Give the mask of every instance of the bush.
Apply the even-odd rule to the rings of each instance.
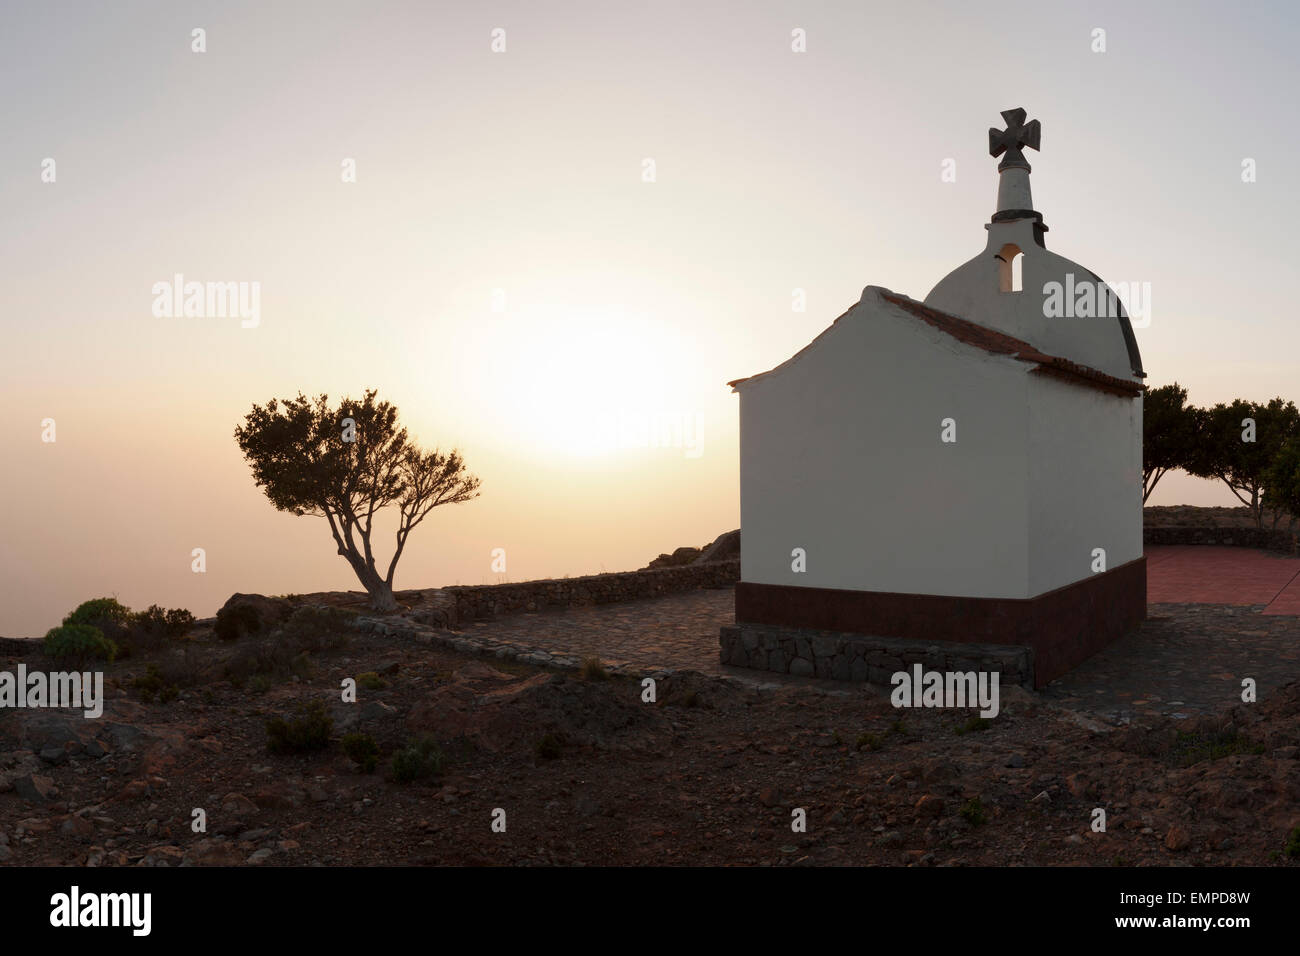
[[[376,770],[379,751],[378,745],[369,734],[361,733],[349,733],[343,737],[341,743],[344,754],[349,758],[360,765],[365,773],[372,773]]]
[[[169,640],[175,640],[183,637],[194,624],[194,617],[187,609],[178,609],[165,610],[156,604],[151,606],[145,611],[130,615],[128,634],[124,637],[130,647],[150,650],[155,649]]]
[[[124,629],[131,623],[132,612],[114,598],[101,598],[85,601],[63,619],[63,625],[88,625],[98,628],[103,632],[114,626]]]
[[[268,678],[286,676],[292,671],[296,657],[292,648],[271,640],[264,640],[241,647],[225,665],[222,673],[237,687],[242,687],[251,677],[262,676]]]
[[[1291,830],[1283,849],[1286,856],[1291,857],[1300,857],[1300,825]]]
[[[1242,754],[1261,754],[1267,751],[1262,743],[1253,743],[1244,737],[1234,728],[1203,731],[1179,731],[1174,740],[1168,759],[1177,766],[1188,767],[1205,760],[1218,760],[1230,756]]]
[[[991,726],[992,718],[982,718],[978,716],[972,716],[964,723],[955,727],[954,730],[956,734],[961,735],[968,733],[985,731]]]
[[[326,607],[304,606],[295,609],[275,636],[280,640],[302,651],[315,652],[342,647],[349,643],[354,635],[353,622],[356,613],[336,608]]]
[[[358,675],[356,679],[358,686],[368,690],[379,690],[388,686],[386,681],[375,672],[365,672]]]
[[[422,779],[435,778],[441,774],[444,763],[444,757],[435,740],[426,736],[410,743],[394,755],[392,763],[393,778],[396,782],[405,784]]]
[[[856,750],[860,751],[865,748],[872,751],[880,750],[883,746],[883,741],[879,735],[867,732],[859,735],[856,742]]]
[[[189,646],[171,649],[157,661],[156,667],[164,682],[182,688],[192,687],[200,683],[204,675],[204,657],[196,648]]]
[[[987,811],[979,797],[974,797],[967,801],[959,810],[959,815],[973,826],[983,825],[988,819]]]
[[[128,643],[130,626],[133,615],[129,608],[121,604],[114,598],[99,598],[84,602],[62,620],[63,625],[82,625],[96,628],[104,638],[113,643],[116,649],[115,656],[129,652]]]
[[[228,608],[224,607],[218,611],[213,633],[222,641],[233,641],[260,631],[263,625],[261,614],[254,606],[243,604]]]
[[[182,637],[195,625],[195,619],[193,615],[188,609],[175,608],[165,611],[165,624],[168,635],[174,637]]]
[[[106,637],[99,628],[87,624],[71,623],[51,629],[44,638],[43,647],[46,654],[56,660],[67,663],[77,669],[82,669],[89,660],[103,659],[110,663],[117,657],[118,645]]]
[[[175,699],[179,693],[179,689],[176,684],[168,683],[156,664],[151,663],[147,665],[145,676],[135,678],[130,684],[133,688],[145,702],[153,703],[156,698],[160,703],[167,703]]]
[[[267,750],[273,754],[295,754],[327,748],[333,729],[333,719],[321,700],[313,700],[296,707],[296,715],[288,719],[276,717],[266,721]]]

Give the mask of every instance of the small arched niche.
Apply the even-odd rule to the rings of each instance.
[[[1023,288],[1023,253],[1017,245],[1009,243],[1003,246],[1001,250],[994,256],[997,263],[999,288],[1000,292],[1021,292]]]

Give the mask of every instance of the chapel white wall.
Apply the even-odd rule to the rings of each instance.
[[[963,345],[867,290],[861,303],[787,365],[740,385],[742,581],[768,584],[941,595],[1021,598],[1029,596],[1027,417],[1028,365]],[[940,442],[941,420],[956,419],[957,443]],[[807,551],[807,573],[791,572],[792,548]]]
[[[1141,483],[1142,399],[1120,397],[1074,385],[1043,375],[1030,375],[1029,396],[1029,595],[1035,596],[1092,576],[1093,548],[1104,548],[1106,570],[1139,558],[1143,553]]]

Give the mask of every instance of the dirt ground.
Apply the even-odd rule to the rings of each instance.
[[[840,685],[760,689],[716,676],[680,672],[657,682],[654,703],[637,680],[553,673],[515,664],[507,666],[383,637],[339,634],[325,646],[232,684],[227,662],[256,657],[253,637],[223,644],[202,626],[178,646],[109,666],[104,717],[91,721],[64,710],[0,711],[0,861],[10,865],[977,865],[1295,865],[1300,844],[1300,684],[1291,683],[1260,701],[1189,721],[1155,717],[1115,728],[1026,690],[1003,688],[1001,714],[989,721],[965,712],[894,709],[884,688]],[[333,722],[326,748],[299,754],[269,754],[267,721],[310,699],[323,702]],[[444,761],[436,774],[404,784],[393,778],[393,755],[422,734],[434,738]],[[371,734],[380,752],[376,772],[366,773],[339,749],[346,732]],[[164,703],[132,685],[154,661],[179,696]],[[50,667],[37,652],[19,658],[9,642],[4,669]],[[368,672],[355,704],[340,702],[341,681]],[[1096,807],[1105,810],[1105,833],[1092,831]],[[204,811],[207,832],[194,832],[195,809]]]

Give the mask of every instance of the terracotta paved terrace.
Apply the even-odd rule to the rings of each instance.
[[[1263,614],[1300,615],[1300,560],[1247,548],[1184,545],[1180,546],[1147,546],[1146,551],[1148,566],[1148,604],[1177,603],[1223,604],[1249,606],[1264,605]]]
[[[1246,548],[1203,546],[1148,547],[1148,621],[1050,686],[1042,693],[1061,704],[1122,723],[1140,713],[1190,714],[1239,702],[1241,677],[1255,678],[1261,695],[1300,676],[1300,560]],[[691,669],[762,684],[785,683],[813,684],[850,692],[852,684],[784,676],[721,665],[718,660],[718,628],[733,621],[734,594],[731,588],[688,592],[655,599],[512,616],[473,625],[470,633],[581,657],[596,655],[608,663],[629,662],[652,668]]]

